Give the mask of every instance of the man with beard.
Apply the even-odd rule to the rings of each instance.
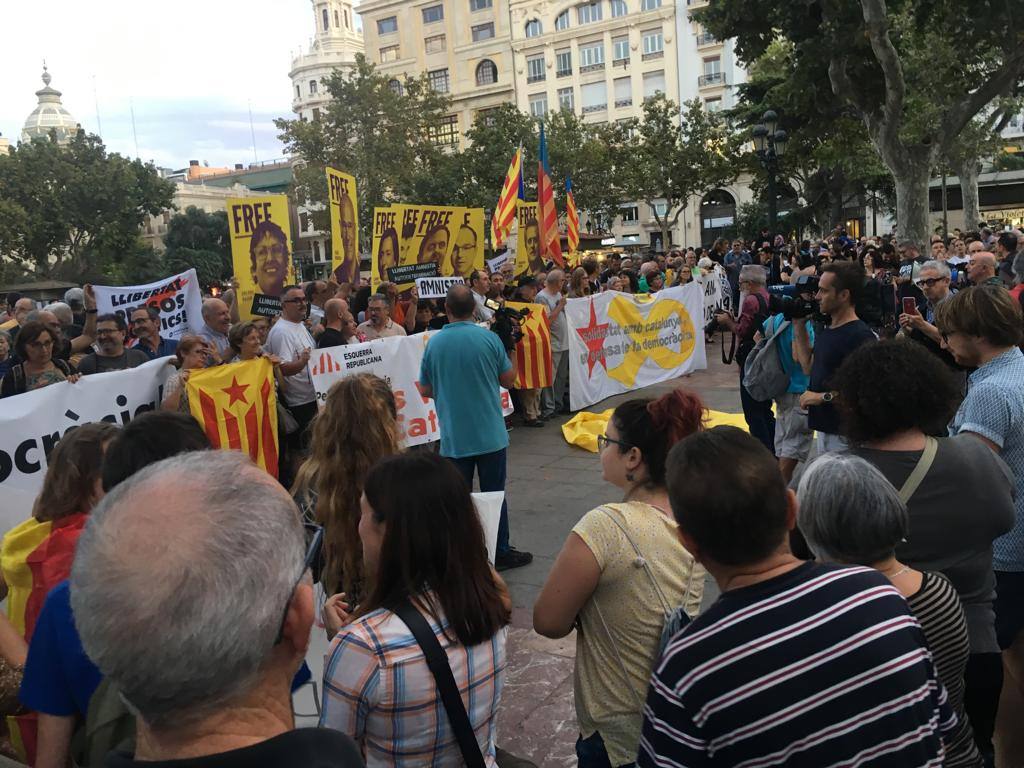
[[[250,242],[251,272],[252,279],[257,288],[257,293],[267,296],[280,297],[284,284],[288,277],[290,262],[290,252],[284,232],[277,224],[271,221],[261,221],[253,232]]]
[[[474,268],[477,252],[478,239],[475,231],[467,225],[463,225],[458,232],[452,252],[451,263],[453,276],[468,277]]]
[[[96,324],[97,328],[98,350],[85,356],[78,364],[78,372],[85,375],[123,370],[136,367],[149,361],[149,355],[138,349],[126,349],[124,345],[127,328],[123,318],[118,315],[111,313],[98,316]]]
[[[529,219],[523,227],[523,245],[527,259],[527,273],[535,275],[544,270],[544,262],[541,256],[540,249],[539,226],[536,219]]]
[[[450,233],[447,227],[443,225],[437,225],[428,230],[420,245],[417,257],[417,264],[436,263],[440,267],[447,255]]]
[[[341,248],[342,262],[335,271],[335,278],[338,283],[352,282],[358,279],[360,271],[359,255],[356,244],[356,215],[351,199],[347,194],[341,197],[340,210]]]

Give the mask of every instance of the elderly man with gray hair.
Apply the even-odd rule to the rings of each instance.
[[[71,604],[84,649],[138,717],[135,756],[115,752],[108,759],[107,766],[161,768],[192,766],[362,766],[358,750],[348,737],[329,729],[295,729],[289,684],[306,655],[314,616],[310,563],[317,553],[320,534],[308,545],[293,502],[279,484],[238,452],[219,451],[182,454],[151,465],[117,486],[94,510],[79,542],[71,578]]]
[[[745,420],[751,433],[774,454],[776,421],[773,413],[771,400],[761,401],[755,399],[743,385],[744,363],[755,345],[754,337],[770,316],[769,295],[766,287],[767,275],[765,268],[760,265],[746,264],[739,269],[738,288],[743,297],[738,319],[724,311],[716,312],[715,317],[718,323],[734,332],[737,342],[735,357],[739,370],[741,402]]]
[[[942,336],[935,324],[935,308],[956,293],[951,287],[952,274],[948,264],[940,260],[930,260],[921,265],[914,283],[923,293],[927,302],[924,315],[918,312],[900,314],[899,323],[903,334],[921,344],[955,370],[962,370],[956,364],[951,354],[942,348]]]
[[[981,766],[982,761],[964,705],[964,676],[970,652],[967,624],[958,594],[950,582],[940,573],[918,571],[899,561],[895,553],[908,534],[910,525],[907,507],[900,493],[873,464],[855,455],[828,453],[811,463],[801,478],[797,495],[799,505],[798,524],[810,547],[820,561],[871,567],[885,575],[906,600],[911,612],[920,624],[933,659],[938,678],[944,685],[958,722],[956,730],[946,736],[946,765]]]

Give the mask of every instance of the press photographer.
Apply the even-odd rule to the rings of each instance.
[[[856,303],[864,284],[863,268],[855,262],[835,262],[822,267],[816,297],[822,314],[831,320],[829,325],[819,329],[813,343],[809,336],[807,326],[808,316],[794,318],[794,335],[793,352],[805,373],[809,374],[808,390],[800,397],[800,406],[808,410],[808,426],[817,432],[818,453],[847,449],[846,441],[840,436],[839,415],[833,404],[835,393],[830,386],[832,378],[848,355],[863,343],[877,339],[869,326],[858,317]]]
[[[761,442],[774,454],[775,417],[773,413],[771,400],[756,400],[743,385],[744,362],[755,344],[754,336],[770,316],[770,298],[766,286],[766,272],[762,266],[747,264],[740,269],[738,285],[740,293],[744,296],[738,320],[726,312],[716,312],[714,323],[718,326],[731,330],[735,335],[737,344],[735,359],[739,369],[741,402],[745,419],[751,434]]]

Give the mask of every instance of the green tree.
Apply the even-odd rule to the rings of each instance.
[[[463,152],[464,188],[464,201],[467,206],[484,208],[490,215],[497,203],[508,167],[517,148],[522,144],[525,160],[524,169],[525,194],[528,199],[536,199],[536,166],[538,146],[537,121],[511,104],[504,104],[493,109],[478,114],[466,135],[467,145]]]
[[[740,140],[738,136],[729,131],[723,119],[717,114],[707,112],[700,101],[695,99],[686,103],[682,114],[672,101],[659,94],[645,101],[642,118],[632,122],[628,128],[632,135],[626,139],[623,150],[627,159],[618,171],[622,182],[623,199],[644,201],[652,210],[666,247],[670,241],[669,232],[677,223],[689,200],[732,181],[738,176]],[[657,200],[664,204],[662,210],[654,204]]]
[[[215,284],[232,276],[233,270],[227,214],[223,211],[208,213],[194,206],[188,206],[184,212],[171,217],[164,240],[166,250],[162,259],[168,274],[179,273],[195,266],[200,282],[204,285]]]
[[[107,152],[99,137],[80,131],[67,146],[59,146],[53,137],[20,143],[8,156],[0,156],[0,200],[5,201],[5,213],[13,218],[14,224],[0,225],[0,251],[34,278],[62,278],[78,281],[97,272],[105,265],[116,265],[122,257],[134,248],[146,215],[155,215],[172,206],[174,185],[160,178],[154,167]]]
[[[869,138],[895,180],[898,223],[902,236],[924,242],[929,232],[928,190],[932,167],[946,153],[969,122],[997,98],[1010,95],[1024,74],[1024,33],[1008,24],[1009,5],[987,0],[958,0],[952,3],[929,0],[861,0],[857,3],[834,0],[788,3],[775,0],[718,0],[695,14],[698,22],[719,39],[735,38],[739,59],[748,64],[756,60],[780,36],[793,43],[795,69],[807,83],[828,83],[829,91],[821,88],[812,94],[824,104],[835,100],[849,106],[866,127]]]
[[[357,183],[362,250],[369,250],[373,207],[398,201],[404,191],[422,191],[427,182],[422,178],[443,167],[449,184],[451,167],[441,155],[447,151],[437,143],[438,132],[450,107],[450,99],[432,90],[425,75],[398,81],[380,73],[363,55],[358,55],[352,72],[337,70],[324,85],[333,99],[317,121],[278,119],[276,123],[287,152],[301,159],[302,164],[296,169],[294,187],[296,199],[310,202],[312,220],[317,229],[329,231],[328,192],[325,169],[328,165],[353,175]]]

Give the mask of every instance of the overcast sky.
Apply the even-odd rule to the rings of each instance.
[[[44,58],[65,106],[89,133],[100,132],[109,150],[136,156],[130,108],[133,103],[139,156],[160,166],[181,168],[193,158],[217,166],[254,161],[249,119],[250,100],[255,131],[256,155],[261,161],[284,156],[273,122],[274,117],[291,117],[291,85],[288,76],[292,55],[307,48],[315,29],[310,0],[179,0],[164,4],[151,0],[16,0],[5,5],[0,18],[0,133],[16,144],[26,117],[35,108]]]

